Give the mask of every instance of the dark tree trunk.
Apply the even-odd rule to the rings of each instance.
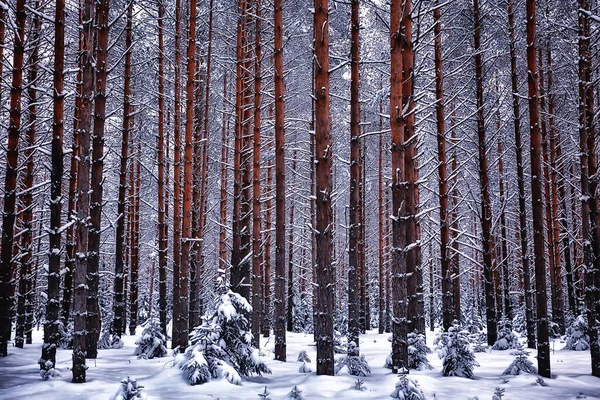
[[[378,256],[379,278],[378,296],[379,298],[379,314],[378,333],[383,334],[385,329],[387,316],[385,312],[386,303],[385,294],[385,286],[387,271],[385,264],[384,251],[384,210],[383,201],[384,199],[383,164],[383,101],[381,98],[379,101],[379,140],[378,149],[379,153],[378,162]]]
[[[314,91],[315,103],[315,143],[316,147],[315,156],[316,178],[316,224],[315,228],[316,244],[316,277],[317,291],[315,321],[319,333],[317,337],[317,375],[334,375],[333,334],[333,319],[335,299],[335,266],[332,262],[333,244],[333,217],[331,201],[332,181],[331,173],[332,165],[331,138],[330,134],[331,126],[329,87],[329,19],[328,0],[314,0],[314,57],[315,79]]]
[[[14,51],[11,88],[10,93],[10,117],[8,133],[8,140],[6,150],[6,166],[4,192],[4,200],[2,222],[2,240],[0,266],[0,358],[7,355],[8,342],[11,336],[13,298],[10,294],[13,290],[12,273],[12,261],[15,218],[16,186],[18,167],[18,152],[19,132],[21,124],[21,106],[23,74],[23,61],[26,17],[25,6],[25,0],[18,0],[16,4],[16,25],[14,41]]]
[[[275,305],[274,312],[275,360],[286,361],[286,337],[285,314],[286,310],[285,293],[285,189],[285,125],[284,114],[285,110],[284,103],[283,38],[282,7],[282,0],[274,0],[274,69],[275,91],[275,210],[275,276],[274,301]]]
[[[408,368],[408,348],[407,344],[408,326],[407,316],[408,308],[405,247],[407,243],[406,232],[406,221],[405,150],[405,128],[403,116],[403,68],[402,47],[403,43],[401,25],[403,0],[391,0],[390,23],[391,68],[390,81],[390,118],[391,140],[391,171],[392,181],[391,185],[392,201],[391,219],[392,223],[392,247],[391,251],[392,301],[392,358],[393,372],[397,373],[401,368]]]
[[[359,335],[361,331],[360,317],[361,313],[360,307],[361,303],[360,273],[362,269],[359,263],[360,258],[359,251],[359,238],[361,219],[359,204],[361,193],[360,159],[361,151],[359,138],[360,134],[359,76],[359,0],[351,0],[351,56],[350,121],[350,172],[349,239],[348,272],[348,342],[359,346]]]
[[[80,142],[79,164],[77,179],[77,234],[76,263],[73,276],[74,298],[73,314],[74,320],[72,382],[77,383],[84,383],[86,379],[86,370],[85,359],[86,355],[87,313],[87,295],[88,289],[86,279],[88,256],[88,219],[90,215],[90,198],[89,194],[90,188],[90,139],[92,123],[92,114],[94,83],[94,69],[93,65],[94,51],[93,46],[95,10],[93,0],[85,0],[83,4],[83,38],[81,55],[82,75],[82,89],[81,110],[79,116],[78,134]]]
[[[229,119],[226,112],[227,96],[227,73],[223,74],[223,104],[222,127],[221,167],[220,196],[219,231],[219,275],[221,282],[217,284],[225,286],[226,272],[228,266],[227,259],[227,246],[226,239],[227,233],[226,229],[228,194],[227,195],[228,181],[229,141],[228,139]]]
[[[51,183],[50,216],[48,280],[46,311],[46,316],[44,326],[44,341],[41,358],[39,362],[41,369],[46,370],[53,368],[56,362],[56,351],[60,337],[60,280],[61,234],[62,184],[64,166],[63,162],[64,102],[64,80],[63,76],[64,62],[64,24],[65,4],[63,0],[56,1],[55,18],[54,72],[53,109],[52,158]],[[41,26],[41,20],[37,13],[35,17],[33,38],[35,45],[34,53],[31,60],[32,64],[31,79],[30,84],[34,87],[37,76],[37,62],[38,56],[37,43]],[[36,89],[31,87],[29,91],[33,109],[30,103],[30,130],[35,130],[35,113]],[[32,138],[35,133],[31,133]],[[49,360],[50,365],[46,364]]]
[[[133,2],[130,2],[127,11],[125,53],[123,108],[123,118],[121,148],[119,178],[118,207],[118,216],[116,232],[114,296],[114,301],[113,306],[114,312],[113,331],[115,335],[120,336],[125,333],[125,326],[124,322],[125,314],[125,301],[123,296],[124,286],[124,264],[125,254],[124,250],[125,236],[125,222],[126,200],[127,176],[127,163],[129,139],[132,127],[130,111],[131,105],[131,90],[130,86],[131,78],[131,59]],[[159,223],[159,229],[162,229],[160,222]],[[159,193],[159,202],[161,201],[161,197]],[[164,192],[164,187],[160,187],[159,192],[162,188]],[[164,87],[158,91],[164,91]],[[160,105],[164,108],[164,103]],[[161,48],[158,52],[162,52]],[[163,129],[162,125],[159,129]],[[158,101],[163,101],[162,98]]]
[[[131,243],[130,280],[129,287],[129,332],[131,336],[135,335],[135,331],[138,324],[139,292],[139,284],[138,280],[139,272],[139,260],[140,212],[141,167],[141,138],[138,138],[136,157],[131,159],[131,163],[133,171],[133,178],[130,182],[130,185],[133,189],[133,197],[130,201],[132,202],[132,213],[131,217],[132,226],[130,227]],[[133,108],[132,106],[129,113],[133,114]]]
[[[540,376],[551,377],[548,326],[545,257],[543,226],[543,215],[542,210],[543,206],[542,189],[541,141],[539,107],[538,74],[538,64],[536,54],[536,19],[535,0],[526,0],[527,16],[527,67],[529,71],[528,78],[528,93],[529,97],[531,149],[532,202],[533,212],[535,276],[536,280],[537,328],[538,369]]]
[[[511,76],[512,99],[513,107],[513,119],[515,139],[515,146],[518,190],[519,194],[519,231],[522,275],[525,297],[525,315],[527,335],[527,346],[530,348],[535,348],[535,325],[533,309],[534,306],[530,280],[526,207],[525,186],[520,123],[520,111],[518,87],[517,60],[515,38],[513,0],[508,0],[508,15],[509,33]]]
[[[489,345],[493,345],[497,339],[497,318],[495,308],[494,289],[492,279],[493,262],[492,253],[492,240],[491,236],[492,224],[492,214],[489,188],[488,169],[486,151],[485,120],[483,90],[483,62],[481,48],[481,21],[479,5],[479,0],[473,0],[474,16],[475,56],[476,90],[477,124],[479,152],[479,177],[481,193],[481,216],[485,288],[486,310],[487,336]]]

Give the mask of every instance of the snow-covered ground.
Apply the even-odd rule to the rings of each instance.
[[[316,350],[311,335],[288,333],[287,363],[273,361],[273,340],[261,338],[265,360],[272,371],[271,375],[245,379],[240,387],[223,380],[192,387],[183,379],[180,369],[173,368],[172,357],[150,360],[139,360],[133,355],[136,337],[124,336],[125,347],[117,350],[100,350],[98,360],[88,360],[88,379],[86,384],[70,384],[71,351],[58,350],[57,365],[63,377],[44,382],[39,375],[37,361],[41,352],[42,331],[35,331],[34,344],[22,349],[11,347],[9,356],[0,360],[0,399],[109,399],[118,389],[120,380],[129,375],[145,387],[144,392],[149,399],[258,399],[266,386],[272,400],[284,399],[296,384],[305,399],[387,399],[399,378],[383,367],[386,356],[390,353],[389,334],[379,335],[373,331],[361,337],[361,352],[366,356],[372,371],[371,376],[364,378],[365,391],[354,390],[356,378],[348,375],[345,369],[336,377],[318,376],[314,373],[304,374],[298,372],[301,363],[296,361],[300,350],[306,350],[312,362],[310,368],[315,371]],[[496,387],[505,388],[505,400],[575,399],[579,398],[600,399],[600,380],[590,375],[590,352],[561,351],[562,344],[555,341],[552,356],[552,369],[555,379],[544,379],[546,387],[536,384],[537,375],[501,377],[501,373],[514,360],[510,350],[475,354],[481,366],[475,370],[476,380],[441,376],[441,362],[435,353],[428,356],[433,369],[429,371],[411,371],[410,376],[418,381],[428,399],[470,399],[491,400]],[[434,335],[428,331],[428,342],[431,348]],[[533,352],[529,358],[535,361]]]

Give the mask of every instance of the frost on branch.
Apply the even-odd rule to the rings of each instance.
[[[213,379],[224,378],[231,383],[240,385],[242,376],[258,375],[271,372],[258,355],[258,350],[251,346],[252,337],[247,316],[251,313],[252,309],[248,302],[237,293],[230,291],[228,293],[221,295],[217,301],[216,308],[212,316],[204,319],[202,324],[191,335],[191,345],[175,359],[177,364],[184,372],[184,376],[192,385],[201,384]]]

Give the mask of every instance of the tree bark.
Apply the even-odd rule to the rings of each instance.
[[[274,61],[275,107],[275,217],[275,278],[274,299],[275,307],[274,312],[275,360],[286,361],[286,345],[285,314],[286,310],[285,293],[285,189],[285,119],[283,67],[283,34],[282,11],[282,0],[274,0]]]
[[[78,128],[80,144],[79,165],[77,179],[77,234],[76,263],[73,276],[74,298],[73,312],[74,320],[72,382],[77,383],[84,383],[86,379],[86,370],[85,359],[86,355],[87,313],[87,287],[86,277],[88,258],[88,224],[90,200],[89,192],[90,188],[90,137],[92,122],[92,112],[94,85],[94,69],[93,65],[94,53],[93,45],[95,10],[93,0],[84,0],[82,21],[83,37],[81,56],[82,74],[82,91],[80,116]]]
[[[315,101],[315,143],[316,147],[315,156],[316,178],[316,225],[315,229],[316,243],[316,281],[318,285],[316,303],[316,319],[314,323],[318,328],[319,334],[317,338],[317,375],[334,375],[333,334],[333,319],[335,299],[335,266],[332,262],[333,244],[333,217],[331,201],[332,181],[331,173],[332,163],[331,138],[330,134],[331,126],[329,86],[329,23],[328,0],[314,0],[314,57],[315,79],[314,93]]]
[[[538,370],[540,375],[544,377],[551,377],[548,328],[545,256],[543,228],[543,216],[542,211],[543,203],[541,183],[542,176],[541,155],[541,143],[539,105],[538,76],[538,64],[536,54],[536,13],[535,0],[526,0],[527,20],[527,67],[529,71],[528,78],[528,85],[530,124],[531,148],[532,203],[533,211],[535,278],[536,278],[537,328]]]
[[[522,152],[520,122],[520,111],[518,87],[517,60],[515,38],[513,0],[508,0],[508,16],[511,72],[511,80],[515,145],[518,190],[519,194],[519,230],[522,276],[525,295],[525,315],[527,335],[527,346],[530,348],[535,348],[535,330],[533,312],[533,293],[531,289],[529,263],[526,205],[524,172]]]
[[[403,65],[402,48],[403,44],[401,24],[403,0],[392,0],[390,11],[390,38],[391,54],[390,97],[391,160],[392,191],[392,250],[391,267],[393,304],[392,309],[392,369],[395,374],[402,368],[408,368],[408,348],[407,344],[408,326],[407,271],[405,247],[407,243],[406,232],[406,188],[405,175],[406,170],[405,159],[405,129],[403,109]]]
[[[494,289],[492,279],[492,274],[493,266],[491,237],[492,223],[491,200],[490,202],[489,188],[488,169],[486,151],[485,121],[483,91],[483,63],[481,45],[481,21],[479,5],[479,0],[473,0],[474,16],[475,56],[476,90],[477,123],[479,154],[479,175],[481,194],[481,216],[484,269],[486,312],[487,334],[488,344],[493,345],[497,339],[497,319],[495,308]]]
[[[129,332],[131,336],[135,335],[135,331],[138,324],[139,292],[139,284],[138,280],[139,272],[139,247],[140,225],[140,211],[141,167],[141,138],[138,138],[136,157],[131,159],[131,163],[134,169],[133,174],[133,178],[130,184],[133,188],[132,209],[132,215],[131,238],[132,236],[130,271],[129,296],[130,296],[129,307]],[[130,110],[130,114],[133,114],[133,105]]]
[[[124,268],[125,251],[124,253],[125,231],[126,193],[127,183],[127,164],[129,139],[131,132],[132,126],[131,122],[132,118],[130,114],[131,102],[130,98],[131,94],[130,81],[131,83],[131,59],[133,2],[130,2],[126,14],[126,36],[125,45],[126,51],[125,56],[123,100],[123,118],[121,148],[119,178],[118,207],[118,216],[116,232],[114,295],[113,312],[114,312],[113,329],[114,334],[120,337],[125,331],[124,321],[125,313],[125,301],[123,296]],[[159,89],[159,96],[162,96],[162,92],[164,88]],[[159,221],[159,229],[162,229],[161,223]],[[160,187],[159,191],[164,190],[164,187]],[[161,201],[161,197],[159,192],[159,203]],[[164,103],[158,106],[164,107]],[[158,102],[163,101],[161,97]],[[163,49],[159,49],[160,54]],[[164,202],[164,193],[162,199]],[[161,53],[158,57],[162,57]],[[162,125],[159,129],[163,129]]]
[[[55,10],[55,29],[53,89],[53,118],[51,186],[50,214],[48,281],[46,308],[46,316],[44,326],[44,343],[42,347],[42,354],[39,362],[41,370],[48,370],[55,367],[56,360],[56,351],[60,337],[60,280],[61,234],[62,184],[64,166],[63,162],[64,102],[64,80],[63,76],[64,62],[64,24],[65,4],[63,0],[57,0]],[[38,48],[38,40],[41,23],[41,18],[37,14],[34,18],[34,32],[32,36],[35,47],[31,62],[30,99],[30,138],[34,138],[35,124],[35,113],[36,91],[35,87],[37,76]]]
[[[10,95],[10,115],[6,156],[6,166],[4,192],[4,200],[2,222],[2,240],[0,266],[0,358],[8,354],[7,349],[11,334],[13,299],[11,295],[13,285],[12,278],[12,253],[14,235],[16,192],[16,185],[18,169],[18,152],[19,132],[21,124],[21,107],[23,72],[23,64],[25,29],[26,16],[25,9],[25,0],[18,0],[16,4],[16,25],[14,41],[14,51],[11,88]]]

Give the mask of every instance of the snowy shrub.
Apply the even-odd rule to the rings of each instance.
[[[41,368],[39,372],[41,377],[45,381],[61,377],[61,373],[53,367],[52,360],[47,360],[45,361],[41,359],[39,361]]]
[[[483,332],[481,332],[476,334],[470,335],[470,340],[472,344],[473,342],[473,351],[476,353],[483,353],[487,352],[488,347],[486,334]]]
[[[111,333],[112,327],[103,325],[100,337],[98,343],[98,349],[118,349],[123,348],[124,344],[119,335],[117,334]]]
[[[334,353],[337,354],[346,354],[347,350],[345,345],[343,336],[342,335],[339,331],[335,330],[334,333],[333,343],[334,345]]]
[[[549,338],[552,339],[559,339],[561,336],[560,328],[558,324],[551,320],[549,320],[548,323],[548,330]]]
[[[127,379],[123,379],[119,388],[116,394],[111,397],[111,400],[126,400],[145,399],[141,391],[143,388],[143,386],[139,385],[136,380],[128,376]]]
[[[391,354],[387,356],[385,361],[384,368],[389,369],[393,369],[393,363],[392,356]]]
[[[302,396],[302,392],[297,386],[293,386],[295,387],[291,390],[291,392],[286,395],[286,399],[295,400],[305,400],[304,396]]]
[[[311,361],[306,351],[305,350],[301,350],[299,354],[297,360],[299,362],[306,362],[311,363]]]
[[[496,387],[495,390],[492,400],[501,400],[504,396],[505,389],[504,388]]]
[[[432,352],[427,345],[424,335],[414,332],[408,334],[408,366],[410,369],[421,370],[432,369],[432,367],[429,363],[426,355]]]
[[[465,313],[465,326],[470,333],[477,333],[483,330],[486,325],[475,307],[471,307],[470,312]]]
[[[509,367],[504,371],[502,375],[519,375],[521,371],[525,373],[537,374],[537,370],[534,366],[532,362],[528,358],[530,352],[524,350],[522,346],[517,350],[510,353],[515,356],[515,358]]]
[[[522,307],[515,310],[515,314],[512,320],[512,322],[513,330],[518,333],[522,335],[526,334],[526,322],[524,309]]]
[[[312,370],[304,361],[303,364],[299,367],[298,372],[301,373],[311,373],[312,371]]]
[[[73,326],[74,328],[73,322],[69,322],[66,327],[61,323],[58,328],[60,336],[59,340],[58,345],[61,349],[73,349]]]
[[[436,339],[438,356],[443,360],[443,366],[442,370],[443,376],[456,376],[470,378],[474,377],[473,372],[474,368],[479,366],[475,359],[474,353],[471,349],[468,339],[468,332],[462,330],[455,320],[454,325],[450,327],[448,332],[443,333]]]
[[[364,385],[364,380],[358,379],[357,380],[354,384],[354,390],[360,391],[364,391],[367,389]]]
[[[241,384],[241,376],[246,376],[271,372],[260,358],[256,349],[252,347],[252,337],[248,320],[246,316],[250,314],[252,309],[248,302],[238,294],[230,291],[219,297],[214,313],[210,317],[205,318],[201,326],[197,327],[191,336],[191,344],[184,353],[177,356],[176,363],[182,369],[187,380],[193,385],[205,383],[211,379],[224,378],[234,384]]]
[[[499,350],[516,349],[520,346],[517,335],[512,331],[512,325],[508,320],[503,318],[499,322],[500,328],[498,332],[498,338],[492,347],[492,350]]]
[[[566,344],[564,348],[565,350],[584,351],[590,349],[587,322],[586,318],[582,315],[579,315],[570,325],[567,329],[566,334]]]
[[[371,372],[368,363],[363,355],[361,355],[359,349],[353,341],[348,344],[348,349],[347,354],[340,357],[335,361],[335,374],[339,373],[344,367],[347,367],[348,373],[354,376],[368,376]]]
[[[134,353],[138,358],[151,359],[155,357],[162,357],[166,356],[168,352],[166,346],[166,339],[161,331],[160,322],[157,317],[152,317],[145,323],[145,327],[140,338],[135,342],[137,347]]]
[[[398,382],[394,390],[390,395],[392,398],[406,400],[425,400],[426,398],[424,394],[420,388],[417,381],[409,378],[405,375],[401,375]]]

